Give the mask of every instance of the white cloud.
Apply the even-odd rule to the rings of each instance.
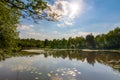
[[[55,0],[54,4],[53,5],[49,4],[47,5],[50,7],[44,10],[48,15],[48,17],[52,17],[54,20],[58,20],[62,22],[60,26],[60,24],[56,26],[59,26],[57,27],[69,26],[73,25],[74,19],[78,16],[79,16],[83,13],[84,5],[85,7],[84,2],[83,0]]]
[[[40,32],[45,32],[45,30],[44,29],[40,29]]]
[[[32,25],[18,25],[17,30],[19,31],[23,30],[24,31],[28,31],[33,32],[34,31],[33,27],[35,26]]]
[[[59,23],[58,22],[57,27],[70,27],[74,24],[73,23],[72,21],[65,21],[61,23]]]
[[[73,23],[69,21],[65,21],[65,24],[70,26],[74,24]]]
[[[84,37],[92,32],[81,32],[74,29],[75,30],[73,30],[68,33],[64,33],[57,31],[53,31],[50,33],[48,33],[44,34],[46,33],[36,32],[22,32],[20,35],[21,38],[33,38],[42,40],[47,39],[51,40],[56,39],[60,39],[64,38],[68,39],[70,37],[74,37],[72,38],[79,36],[77,37],[83,36]],[[96,36],[96,35],[100,33],[94,32],[91,33]]]
[[[57,31],[57,30],[45,33],[44,34],[45,30],[44,29],[38,30],[41,32],[38,32],[34,30],[34,26],[32,25],[19,25],[18,27],[18,31],[20,31],[20,38],[33,38],[42,40],[46,39],[46,38],[51,40],[54,39],[60,39],[64,38],[68,39],[70,37],[74,37],[81,36],[85,37],[87,35],[91,33],[92,32],[81,32],[76,29],[69,30],[71,31],[67,33],[66,32],[62,33],[63,32]],[[66,24],[59,24],[60,28],[61,26],[63,27],[65,26],[62,26]],[[93,32],[93,35],[97,35],[98,33]],[[66,21],[67,24],[71,25],[71,23],[67,23]]]
[[[19,34],[20,38],[29,38],[30,36],[30,38],[36,34],[36,30],[35,32],[34,27],[33,25],[27,25],[19,24],[17,28],[17,30],[21,33]]]
[[[70,37],[74,37],[72,38],[83,36],[84,37],[92,32],[76,32],[72,33],[68,33],[64,34],[61,35],[67,39]],[[98,34],[100,33],[97,33],[93,32],[91,33],[95,36]]]
[[[62,34],[61,33],[57,31],[53,31],[54,36],[55,35],[58,34]]]
[[[65,24],[64,23],[60,23],[56,25],[59,27],[65,27]]]

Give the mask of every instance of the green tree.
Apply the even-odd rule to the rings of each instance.
[[[106,35],[104,34],[100,35],[97,35],[95,38],[95,42],[97,50],[98,49],[104,49],[106,45],[107,41],[106,40]]]
[[[51,45],[52,48],[58,48],[56,47],[57,43],[56,45],[57,40],[55,39],[53,39]]]
[[[42,18],[49,20],[53,18],[49,17],[48,16],[45,12],[44,14],[42,13],[45,8],[48,8],[47,3],[42,1],[43,0],[0,0],[0,49],[4,51],[8,50],[12,50],[13,48],[17,47],[17,43],[16,42],[18,41],[16,41],[18,38],[18,33],[16,29],[17,28],[17,24],[19,24],[19,19],[21,16],[25,18],[30,17],[35,21],[37,21],[39,19],[44,19]],[[30,47],[29,43],[28,44]]]
[[[62,48],[67,48],[67,41],[64,37],[62,40]]]
[[[68,45],[67,43],[68,48],[75,48],[75,39],[71,37],[68,39]]]
[[[82,37],[76,37],[75,40],[76,44],[76,48],[81,49],[79,48],[84,48],[85,44],[85,39]]]
[[[106,36],[107,43],[106,47],[109,49],[120,49],[120,28],[118,27],[108,33]]]
[[[95,48],[95,44],[94,37],[92,34],[90,34],[86,36],[86,47],[89,48]]]
[[[44,43],[44,47],[47,47],[49,43],[48,40],[49,39],[45,39]]]
[[[2,49],[4,51],[8,50],[12,50],[13,48],[17,47],[16,41],[17,42],[16,40],[18,39],[18,33],[16,29],[17,28],[18,18],[19,17],[16,13],[17,10],[16,9],[12,9],[11,7],[5,5],[5,3],[2,3],[0,0],[0,49]]]
[[[46,16],[41,15],[37,15],[41,13],[40,12],[38,12],[43,10],[47,7],[47,3],[42,1],[43,0],[1,0],[0,2],[5,4],[7,6],[11,8],[12,9],[16,9],[17,10],[16,14],[17,14],[24,17],[28,17],[28,16],[33,18],[34,19],[39,19],[44,17]]]

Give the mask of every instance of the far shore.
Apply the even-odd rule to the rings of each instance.
[[[46,52],[45,51],[44,49],[26,49],[21,51],[29,52],[42,53]]]
[[[47,51],[52,50],[54,51],[59,50],[57,51],[62,50],[78,50],[86,52],[119,52],[120,54],[120,50],[98,50],[86,49],[26,49],[21,51],[31,52],[40,53],[45,53]]]

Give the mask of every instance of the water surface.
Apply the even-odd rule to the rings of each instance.
[[[120,80],[120,53],[102,52],[84,52],[77,50],[64,50],[60,51],[51,51],[44,53],[36,54],[34,53],[22,52],[18,54],[10,55],[4,54],[0,54],[0,80]]]

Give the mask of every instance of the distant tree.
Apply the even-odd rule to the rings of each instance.
[[[68,48],[75,48],[75,38],[74,40],[71,36],[68,40],[68,45],[67,43]]]
[[[47,47],[49,43],[48,44],[48,39],[45,39],[44,43],[44,47]]]
[[[115,28],[115,29],[111,31],[107,34],[104,34],[98,35],[94,38],[95,37],[91,34],[87,35],[86,38],[86,39],[82,37],[71,38],[71,37],[67,40],[64,38],[60,40],[61,39],[55,39],[51,40],[45,39],[44,41],[32,39],[21,39],[19,43],[20,46],[23,47],[28,47],[32,48],[30,47],[46,48],[50,48],[57,49],[66,48],[70,49],[71,48],[80,49],[84,48],[97,49],[120,49],[120,38],[119,40],[120,36],[120,28]]]
[[[75,40],[76,44],[76,48],[81,49],[79,48],[84,48],[85,44],[85,39],[82,37],[76,37]]]
[[[105,49],[107,43],[106,39],[106,35],[104,34],[100,35],[97,35],[95,38],[95,42],[97,50],[98,49]]]
[[[57,43],[56,39],[53,39],[51,43],[51,47],[54,48],[56,48],[56,41]]]
[[[110,49],[120,49],[120,28],[118,27],[108,33],[106,36],[107,42],[107,48]]]
[[[62,40],[62,48],[67,48],[67,41],[64,37]]]
[[[95,48],[95,44],[94,37],[92,34],[92,33],[86,36],[86,47],[89,48]]]

